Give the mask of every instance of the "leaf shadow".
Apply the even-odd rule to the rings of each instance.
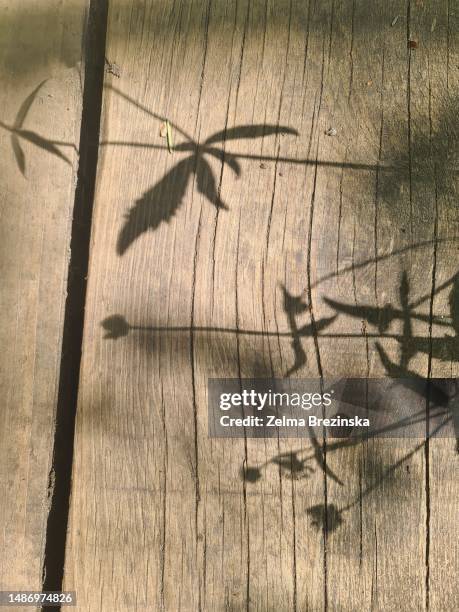
[[[11,145],[17,165],[22,175],[26,176],[26,159],[24,151],[21,145],[21,139],[26,141],[51,154],[59,158],[66,163],[72,165],[67,156],[63,154],[54,142],[42,136],[35,131],[23,129],[23,125],[34,102],[39,92],[46,83],[47,78],[37,85],[33,91],[25,98],[20,107],[14,121],[13,126],[10,126],[0,120],[0,126],[10,132]]]
[[[191,178],[195,176],[197,190],[218,210],[229,210],[221,197],[221,185],[218,184],[211,167],[204,155],[216,158],[224,165],[228,165],[238,178],[242,172],[236,155],[227,155],[224,150],[211,145],[229,140],[242,139],[254,139],[277,134],[299,135],[296,130],[287,126],[257,124],[239,126],[214,133],[200,145],[190,139],[174,147],[174,152],[186,152],[190,155],[179,162],[157,183],[143,194],[126,216],[126,220],[119,234],[117,242],[117,254],[122,256],[135,240],[148,230],[155,230],[162,222],[169,223],[183,203],[187,187]],[[181,129],[179,133],[186,134]]]
[[[122,256],[130,245],[147,230],[157,228],[162,221],[169,222],[180,206],[184,197],[189,179],[194,171],[195,159],[187,158],[177,164],[152,188],[143,194],[126,216],[126,220],[118,237],[117,246],[117,253]]]

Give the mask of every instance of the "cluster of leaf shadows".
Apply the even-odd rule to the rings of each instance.
[[[137,200],[127,213],[117,241],[117,253],[122,256],[133,242],[145,232],[156,229],[162,222],[169,223],[184,202],[187,189],[192,180],[196,187],[218,211],[229,209],[220,196],[224,165],[230,167],[238,178],[241,174],[240,159],[272,162],[277,161],[297,165],[313,165],[377,173],[379,197],[388,202],[387,211],[400,216],[400,210],[392,205],[405,183],[424,190],[435,184],[436,197],[447,196],[442,200],[456,207],[455,182],[457,178],[457,143],[459,135],[457,124],[457,104],[453,99],[442,105],[440,128],[433,135],[417,135],[410,146],[410,156],[406,152],[404,144],[386,151],[386,157],[390,163],[377,162],[370,164],[311,159],[288,158],[228,152],[226,145],[229,141],[260,138],[272,135],[298,135],[297,130],[288,126],[263,124],[238,126],[218,131],[201,143],[196,142],[189,134],[178,125],[154,112],[115,87],[108,85],[108,89],[156,121],[168,121],[176,135],[182,136],[184,140],[173,148],[174,154],[186,154],[158,181]],[[32,105],[45,84],[46,80],[38,84],[21,105],[12,126],[0,120],[0,127],[9,132],[14,157],[22,174],[26,173],[26,160],[21,141],[25,141],[69,164],[71,160],[60,150],[66,147],[78,152],[74,143],[50,139],[31,129],[25,129],[24,124]],[[98,146],[141,148],[171,152],[169,146],[152,142],[102,141]],[[217,181],[209,163],[211,157],[221,162],[220,176]],[[420,198],[417,207],[428,206],[422,202],[430,198]],[[427,214],[427,209],[417,211],[422,215]]]
[[[425,353],[438,360],[450,362],[459,362],[459,272],[435,289],[435,294],[451,286],[449,296],[450,318],[446,320],[416,313],[415,308],[432,297],[430,293],[414,301],[410,301],[410,289],[408,275],[403,272],[399,288],[400,307],[388,303],[382,308],[370,306],[357,306],[336,301],[326,297],[324,301],[338,314],[353,317],[377,328],[380,336],[395,338],[400,346],[399,363],[393,362],[377,340],[375,345],[388,377],[397,378],[399,383],[408,387],[426,400],[426,412],[413,415],[414,420],[394,423],[390,428],[395,429],[410,426],[418,419],[426,422],[427,440],[436,435],[448,422],[453,421],[456,433],[456,449],[459,453],[459,425],[457,381],[450,381],[454,389],[452,395],[431,380],[426,380],[410,369],[410,361],[419,353]],[[311,431],[312,451],[300,450],[278,455],[260,466],[248,466],[242,470],[242,476],[246,481],[254,483],[260,479],[263,471],[271,464],[292,478],[307,478],[314,470],[310,462],[316,462],[326,474],[342,486],[342,482],[327,465],[322,447]],[[366,488],[353,502],[339,509],[333,504],[312,506],[308,511],[314,525],[331,532],[343,523],[343,514],[361,501],[362,497],[368,495],[397,469],[426,444],[425,440],[387,469],[378,482]],[[297,327],[297,316],[309,308],[299,297],[292,296],[284,289],[284,307],[292,333],[292,346],[295,356],[295,361],[289,373],[295,372],[307,362],[307,356],[301,342],[302,338],[310,333],[309,326]],[[359,444],[364,440],[388,431],[378,431],[356,437],[350,437],[352,432],[348,431],[334,432],[333,437],[346,439],[328,443],[326,447],[327,454],[343,448]],[[449,328],[454,334],[446,334],[442,337],[421,337],[413,335],[412,325],[414,320]],[[385,334],[394,321],[402,321],[402,333],[398,335]],[[431,431],[428,426],[429,419],[441,415],[447,417]],[[328,321],[322,320],[316,326],[317,333]]]
[[[399,384],[406,386],[425,400],[426,409],[414,414],[410,418],[397,421],[382,430],[378,430],[366,435],[352,435],[352,428],[343,427],[341,431],[333,430],[334,441],[330,441],[324,446],[310,428],[311,448],[276,455],[262,465],[244,466],[240,474],[247,483],[255,483],[261,478],[265,470],[272,466],[292,479],[309,478],[317,468],[341,486],[345,485],[342,478],[332,470],[326,459],[329,454],[339,450],[360,444],[365,440],[418,423],[426,423],[426,439],[395,463],[391,465],[377,482],[369,486],[354,500],[344,507],[338,508],[332,504],[312,506],[308,512],[315,527],[325,527],[329,533],[343,522],[343,514],[368,495],[396,470],[425,445],[427,440],[439,433],[451,420],[459,437],[459,417],[455,402],[457,381],[450,381],[454,391],[447,391],[434,381],[423,378],[410,368],[410,362],[419,353],[429,354],[431,358],[452,362],[459,361],[459,272],[435,289],[435,294],[449,289],[449,317],[432,317],[415,311],[421,304],[432,298],[430,293],[415,300],[410,300],[410,288],[408,275],[404,271],[399,282],[399,305],[386,304],[382,308],[369,305],[355,306],[324,297],[324,302],[335,311],[332,316],[302,325],[297,320],[310,309],[301,296],[293,296],[282,286],[284,311],[289,325],[289,332],[261,332],[257,330],[203,327],[148,327],[131,325],[120,314],[109,317],[102,322],[106,339],[118,339],[136,331],[206,333],[284,337],[290,338],[293,354],[293,365],[284,373],[287,378],[307,364],[307,352],[303,344],[304,340],[311,337],[324,338],[353,337],[361,339],[361,335],[330,333],[323,331],[341,316],[352,317],[365,322],[378,331],[367,336],[375,339],[375,345],[382,363],[389,378],[396,378]],[[449,331],[440,337],[413,335],[413,324],[416,320]],[[399,343],[399,362],[392,361],[378,340],[382,338],[391,338]],[[397,322],[401,323],[402,333],[388,333],[391,325]],[[440,424],[429,430],[429,419],[444,417]]]
[[[395,172],[398,168],[388,165],[327,161],[308,158],[301,159],[276,156],[264,156],[253,154],[232,153],[226,149],[226,143],[231,141],[262,138],[272,135],[299,135],[297,130],[288,126],[264,124],[244,125],[224,129],[213,134],[202,143],[198,143],[182,128],[165,117],[159,115],[116,88],[107,86],[116,94],[155,120],[168,123],[173,131],[184,138],[184,142],[179,143],[171,149],[170,143],[167,145],[144,142],[116,141],[100,141],[99,147],[122,147],[160,150],[166,153],[187,154],[175,163],[169,171],[137,200],[127,213],[117,241],[117,253],[122,256],[136,239],[149,230],[155,230],[162,222],[169,223],[183,203],[188,186],[193,178],[199,193],[203,194],[217,210],[229,210],[221,197],[221,183],[225,164],[239,177],[241,173],[240,159],[244,159],[253,161],[282,162],[298,165],[309,165],[346,168],[365,171],[372,170]],[[26,176],[26,157],[20,141],[25,141],[69,164],[70,160],[60,149],[69,148],[78,153],[75,143],[51,139],[23,126],[33,104],[46,82],[45,79],[28,95],[21,105],[12,126],[0,120],[0,127],[10,132],[11,145],[17,165],[22,174]],[[216,158],[221,164],[220,178],[216,178],[209,163],[209,158]]]
[[[121,256],[137,238],[148,230],[154,230],[163,222],[168,223],[175,214],[183,202],[189,182],[194,177],[197,189],[202,194],[218,209],[228,210],[220,195],[220,188],[207,158],[214,158],[231,168],[238,178],[241,173],[241,167],[236,155],[214,145],[234,140],[263,138],[272,135],[299,135],[296,130],[288,126],[263,124],[255,125],[242,125],[216,132],[202,143],[198,143],[181,128],[170,122],[176,132],[185,138],[185,142],[179,144],[174,147],[175,153],[186,153],[186,157],[175,163],[171,170],[151,188],[147,190],[126,215],[126,220],[120,232],[117,243],[117,252]],[[21,145],[21,139],[26,141],[70,164],[68,157],[62,153],[59,147],[70,147],[77,149],[73,144],[49,139],[32,130],[24,128],[24,123],[35,99],[45,84],[45,79],[28,95],[21,105],[12,126],[0,121],[0,126],[11,133],[11,145],[16,162],[21,172],[25,177],[26,167],[25,153]],[[123,146],[167,149],[171,152],[170,145],[165,147],[140,143],[122,142],[100,142],[101,146]],[[156,119],[165,120],[137,103],[126,95],[120,93],[124,98]]]

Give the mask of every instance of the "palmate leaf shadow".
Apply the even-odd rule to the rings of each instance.
[[[119,235],[117,243],[117,253],[122,256],[130,245],[141,235],[148,230],[154,230],[163,222],[168,223],[175,214],[182,203],[190,178],[195,175],[198,192],[204,195],[209,202],[219,209],[228,210],[228,206],[223,202],[220,196],[221,184],[217,186],[217,181],[205,156],[215,157],[223,163],[228,165],[239,178],[241,173],[240,164],[235,156],[210,146],[215,143],[238,139],[253,139],[276,134],[283,134],[298,135],[297,131],[287,126],[267,125],[243,125],[214,133],[201,145],[191,139],[175,147],[174,151],[191,153],[188,157],[177,163],[158,183],[148,190],[129,212],[124,225]]]

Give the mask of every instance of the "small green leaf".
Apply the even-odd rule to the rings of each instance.
[[[173,145],[172,128],[170,123],[167,119],[166,122],[166,132],[167,144],[168,152],[172,154],[173,149]]]

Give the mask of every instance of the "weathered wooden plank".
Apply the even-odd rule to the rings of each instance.
[[[137,267],[138,241],[147,245],[152,234],[140,236],[121,258],[116,253],[118,237],[128,208],[176,165],[178,154],[168,155],[165,140],[160,138],[160,123],[152,113],[161,114],[194,135],[199,101],[199,86],[205,54],[206,5],[182,3],[174,8],[168,3],[150,4],[145,11],[134,5],[127,11],[124,2],[110,6],[107,58],[120,67],[121,79],[107,75],[102,138],[107,141],[146,142],[162,148],[160,152],[139,147],[103,147],[94,221],[94,246],[104,244],[105,256],[98,246],[92,252],[76,443],[72,516],[68,554],[66,583],[75,585],[83,609],[182,608],[197,609],[199,569],[196,527],[196,459],[194,449],[194,415],[189,333],[162,334],[138,331],[129,337],[128,344],[103,341],[100,323],[107,316],[118,312],[137,325],[189,325],[192,295],[192,268],[199,211],[183,204],[169,225],[163,224],[153,236],[160,241],[148,247],[138,273],[130,273],[131,265]],[[178,198],[185,173],[191,169],[191,163],[181,167],[182,174],[164,184],[163,197]],[[169,231],[177,221],[186,238],[174,244]],[[139,182],[126,181],[132,163],[139,169]],[[101,451],[112,468],[99,471]],[[94,366],[100,373],[99,385],[91,375]],[[142,40],[141,31],[157,33]],[[112,266],[111,281],[104,265]],[[107,218],[107,201],[113,213]],[[126,407],[133,411],[126,421]],[[176,142],[181,137],[174,128]]]
[[[429,85],[430,113],[430,168],[436,205],[437,234],[441,237],[457,238],[459,226],[459,209],[457,201],[458,176],[457,172],[458,146],[457,93],[459,86],[459,41],[457,35],[459,24],[459,15],[456,7],[448,3],[441,3],[437,10],[427,6],[424,21],[431,31],[429,42],[430,57],[437,59],[427,65],[425,72]],[[426,447],[428,504],[426,544],[426,555],[428,563],[428,573],[426,577],[427,593],[430,610],[453,609],[459,607],[459,592],[456,585],[459,556],[458,544],[459,538],[457,503],[458,494],[457,477],[459,450],[457,439],[433,439]],[[451,344],[458,335],[459,282],[458,278],[459,245],[455,240],[452,244],[440,243],[435,251],[435,272],[432,285],[432,311],[436,314],[442,313],[451,318],[452,324],[446,335],[437,331],[433,334],[432,357],[439,349],[443,352],[442,359],[431,358],[431,376],[445,376],[457,379],[459,371],[459,347]]]
[[[454,230],[437,224],[436,201],[438,197],[434,168],[445,155],[445,145],[432,128],[433,115],[439,118],[441,130],[454,134],[439,110],[448,97],[444,84],[445,64],[441,48],[448,40],[443,17],[447,2],[426,8],[415,5],[407,16],[403,3],[390,3],[374,15],[374,7],[358,7],[353,13],[354,32],[351,62],[354,83],[367,83],[369,93],[354,101],[358,124],[347,123],[353,133],[362,136],[372,159],[398,166],[397,174],[386,174],[380,169],[366,180],[360,176],[341,183],[331,201],[347,203],[347,209],[341,206],[341,228],[352,227],[358,209],[358,225],[353,232],[352,259],[362,246],[360,259],[405,249],[405,253],[354,271],[349,281],[347,302],[361,306],[361,317],[347,323],[348,329],[362,335],[360,356],[368,362],[360,365],[358,354],[351,353],[352,371],[361,376],[412,372],[427,376],[435,363],[435,376],[451,376],[449,365],[428,355],[429,336],[444,333],[441,328],[411,319],[413,335],[423,338],[417,351],[416,342],[402,336],[408,332],[399,322],[400,341],[378,339],[379,351],[367,335],[375,330],[363,305],[380,307],[385,304],[400,305],[403,275],[406,274],[410,301],[420,301],[416,311],[429,317],[431,296],[436,277],[455,274],[458,259],[453,257],[440,268],[436,259],[438,245],[433,241],[453,238]],[[434,598],[428,594],[431,588],[441,590],[440,585],[429,581],[429,572],[440,573],[443,566],[454,567],[457,563],[457,547],[441,538],[442,560],[429,554],[429,531],[432,518],[431,485],[425,445],[419,440],[384,441],[366,442],[360,455],[351,450],[330,452],[330,466],[338,468],[344,462],[353,468],[345,473],[354,474],[345,490],[331,482],[328,499],[340,512],[334,524],[344,521],[330,536],[328,574],[329,600],[342,609],[355,610],[356,592],[361,606],[379,609],[424,609]],[[455,608],[454,588],[443,590],[444,598],[441,606],[437,601],[433,609]],[[369,37],[360,24],[369,10],[379,27]],[[436,469],[435,490],[451,488],[451,473],[442,474]],[[451,520],[451,508],[443,515],[437,503],[434,522],[439,525]],[[449,317],[449,308],[435,307],[430,315]],[[409,25],[409,35],[419,46],[407,51],[407,18]],[[362,149],[362,142],[355,142],[347,150],[355,155]],[[443,247],[448,253],[456,253],[454,243],[450,242]],[[346,286],[338,288],[338,295],[346,295]],[[363,204],[355,209],[356,198]],[[346,353],[351,346],[343,343]],[[390,25],[398,14],[396,25]],[[387,331],[395,329],[393,322]]]
[[[0,4],[0,99],[2,110],[0,136],[2,160],[0,226],[0,275],[2,279],[0,329],[0,390],[2,399],[0,434],[0,485],[2,492],[0,503],[0,589],[41,589],[46,525],[52,482],[51,466],[65,298],[71,223],[75,186],[81,110],[81,62],[85,1],[27,0],[18,4],[2,0]]]
[[[426,375],[430,351],[408,352],[401,319],[375,325],[370,308],[399,307],[409,289],[409,300],[431,295],[438,241],[454,233],[435,224],[435,182],[422,144],[429,131],[429,102],[418,81],[427,65],[440,71],[442,60],[434,48],[407,51],[407,17],[424,34],[432,27],[414,11],[408,16],[402,3],[246,2],[111,3],[107,55],[122,75],[107,74],[99,171],[90,268],[65,587],[76,589],[84,610],[142,609],[219,610],[424,609],[427,600],[426,557],[432,475],[416,440],[368,441],[357,448],[325,447],[325,463],[343,484],[325,473],[318,450],[305,440],[214,440],[207,435],[207,381],[209,377],[334,376],[387,376],[388,362]],[[297,295],[306,306],[297,322],[321,331],[301,339],[306,361],[291,341],[287,308]],[[170,154],[159,126],[169,120],[176,149]],[[429,323],[413,318],[412,334],[429,338]],[[421,301],[419,313],[430,315],[429,299]],[[260,126],[254,139],[240,126]],[[442,548],[452,568],[455,548]],[[336,302],[357,307],[351,317]],[[453,603],[452,590],[437,602]],[[430,572],[440,572],[440,554]],[[452,259],[442,273],[455,272]],[[451,375],[439,363],[437,375]],[[443,42],[445,31],[434,34]]]
[[[383,376],[388,374],[376,349],[376,345],[398,364],[399,342],[392,340],[367,338],[377,331],[403,333],[400,321],[385,329],[371,324],[369,308],[380,308],[389,303],[397,306],[400,302],[399,290],[402,274],[406,271],[416,292],[423,291],[417,268],[418,254],[409,248],[411,244],[432,238],[432,223],[425,224],[426,237],[414,221],[415,235],[411,234],[411,206],[409,188],[407,98],[407,62],[406,17],[403,3],[381,4],[377,7],[362,4],[351,7],[351,17],[354,33],[348,71],[352,83],[344,122],[348,141],[347,156],[352,159],[365,151],[375,168],[367,174],[345,171],[330,199],[341,207],[341,237],[344,253],[347,245],[352,264],[369,258],[373,263],[343,276],[343,286],[327,289],[338,301],[354,304],[360,314],[351,320],[340,320],[340,329],[346,329],[360,339],[342,341],[343,354],[335,353],[327,369],[331,373],[341,357],[357,376]],[[424,526],[424,470],[422,453],[412,458],[409,473],[402,467],[391,471],[417,442],[403,440],[370,440],[357,449],[329,452],[330,467],[343,475],[343,487],[330,481],[328,501],[337,508],[336,529],[329,532],[328,595],[330,603],[344,610],[354,610],[357,602],[365,609],[393,609],[401,605],[408,610],[423,610],[425,571],[423,550]],[[406,247],[408,254],[381,262],[373,262],[381,253],[389,253]],[[427,269],[431,266],[431,247],[421,251],[419,258]],[[396,172],[385,172],[383,165],[396,165]],[[375,27],[367,30],[362,26],[373,18]],[[395,26],[390,25],[397,14],[399,18]],[[324,240],[332,241],[329,231]]]

